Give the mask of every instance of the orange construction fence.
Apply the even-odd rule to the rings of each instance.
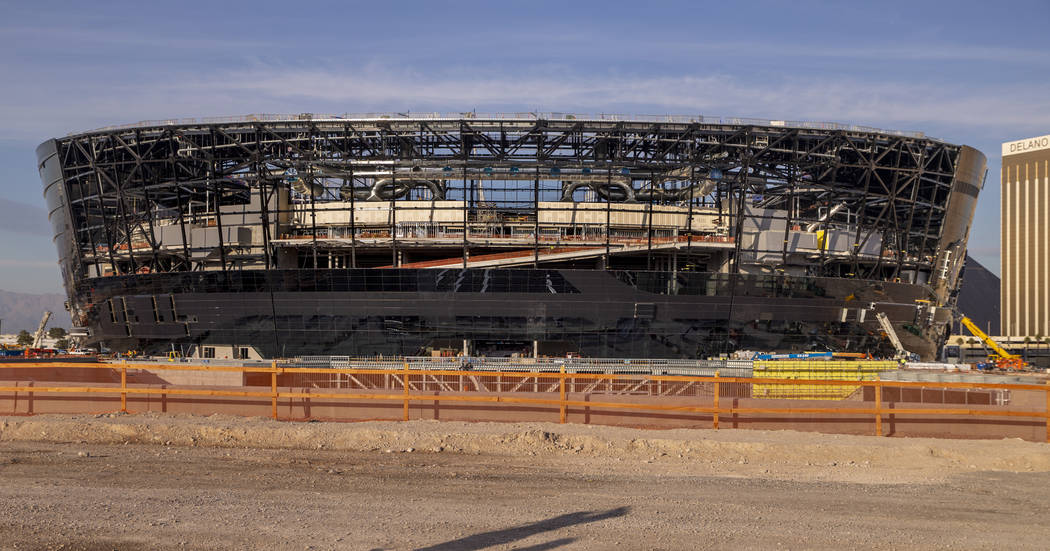
[[[0,386],[0,393],[76,393],[120,395],[120,411],[128,412],[128,395],[174,395],[212,397],[250,397],[271,399],[271,416],[278,420],[278,400],[312,398],[342,400],[370,400],[403,403],[403,420],[409,420],[409,405],[414,402],[501,403],[558,406],[560,423],[565,423],[569,407],[711,414],[712,428],[719,429],[720,416],[744,414],[864,415],[872,417],[875,435],[883,436],[883,419],[890,415],[1030,418],[1046,420],[1046,441],[1050,443],[1050,380],[1043,384],[991,383],[976,382],[858,381],[735,377],[671,375],[647,375],[604,373],[573,373],[555,372],[410,369],[407,363],[400,369],[355,369],[283,367],[277,361],[268,366],[250,367],[182,364],[21,362],[17,363],[0,363],[0,369],[96,369],[120,371],[120,384],[107,386]],[[725,404],[723,387],[733,384],[795,385],[855,385],[858,389],[872,387],[874,396],[871,407],[781,407],[773,403],[768,407],[740,407]],[[646,402],[600,402],[568,399],[566,385],[569,380],[616,381],[632,381],[641,378],[655,382],[701,383],[711,385],[713,390],[711,405],[675,405]],[[886,407],[883,403],[883,390],[888,387],[896,389],[922,388],[977,390],[1039,391],[1045,393],[1045,407],[1041,409],[977,409],[970,407],[915,408]],[[412,392],[412,379],[440,376],[463,377],[491,377],[503,379],[541,379],[557,381],[558,398],[535,398],[500,394],[456,395],[417,394]],[[145,388],[128,385],[128,370],[230,372],[245,374],[269,374],[269,390],[226,390],[191,388]],[[391,376],[402,392],[344,393],[312,391],[285,392],[278,389],[278,376],[283,374],[374,375]]]

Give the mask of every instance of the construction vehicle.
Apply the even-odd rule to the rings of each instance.
[[[833,358],[841,360],[847,359],[856,360],[870,360],[874,359],[870,353],[862,353],[840,352],[833,353]]]
[[[43,347],[42,346],[46,324],[53,313],[49,311],[45,311],[42,318],[38,329],[35,334],[33,343],[30,348],[38,349]]]
[[[974,336],[980,339],[992,352],[988,354],[988,362],[999,369],[1006,370],[1023,370],[1027,368],[1026,362],[1018,355],[1009,353],[983,331],[966,316],[961,316],[961,324]]]
[[[885,334],[893,346],[896,354],[894,358],[905,361],[913,359],[917,359],[915,354],[911,353],[905,349],[890,321],[884,312],[876,312],[875,316]]]
[[[753,359],[765,361],[766,360],[831,360],[834,354],[830,352],[805,352],[803,353],[760,353],[755,355]]]
[[[31,347],[25,349],[23,356],[26,358],[48,358],[53,357],[59,353],[56,349],[48,348],[35,348]]]
[[[0,347],[0,357],[15,357],[24,356],[25,352],[23,348],[12,345],[4,345]]]

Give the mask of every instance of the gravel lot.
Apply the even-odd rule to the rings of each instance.
[[[1050,446],[1013,440],[987,441],[877,438],[775,431],[643,430],[573,425],[412,422],[288,423],[229,417],[118,415],[0,417],[0,547],[7,549],[585,549],[701,549],[986,548],[1045,549],[1050,535],[1046,522],[1050,492]]]

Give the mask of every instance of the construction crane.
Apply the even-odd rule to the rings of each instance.
[[[42,318],[38,329],[35,335],[33,343],[32,348],[41,348],[44,335],[45,328],[48,321],[52,314],[53,313],[49,311],[45,311]]]
[[[1022,370],[1027,367],[1021,356],[1009,353],[983,331],[966,316],[962,316],[960,321],[973,336],[977,337],[989,348],[994,351],[988,355],[988,361],[1000,369],[1007,369]]]
[[[888,337],[896,352],[896,358],[906,360],[911,358],[912,354],[907,351],[903,346],[887,315],[883,312],[877,312],[875,315],[883,331]]]

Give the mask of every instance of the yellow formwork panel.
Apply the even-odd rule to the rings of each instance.
[[[820,361],[802,360],[769,360],[754,362],[753,376],[757,378],[797,379],[857,381],[874,380],[878,373],[898,369],[900,365],[894,360],[855,360],[851,361],[841,360]],[[752,387],[752,397],[770,399],[845,399],[858,390],[861,385],[819,385],[754,383]]]

